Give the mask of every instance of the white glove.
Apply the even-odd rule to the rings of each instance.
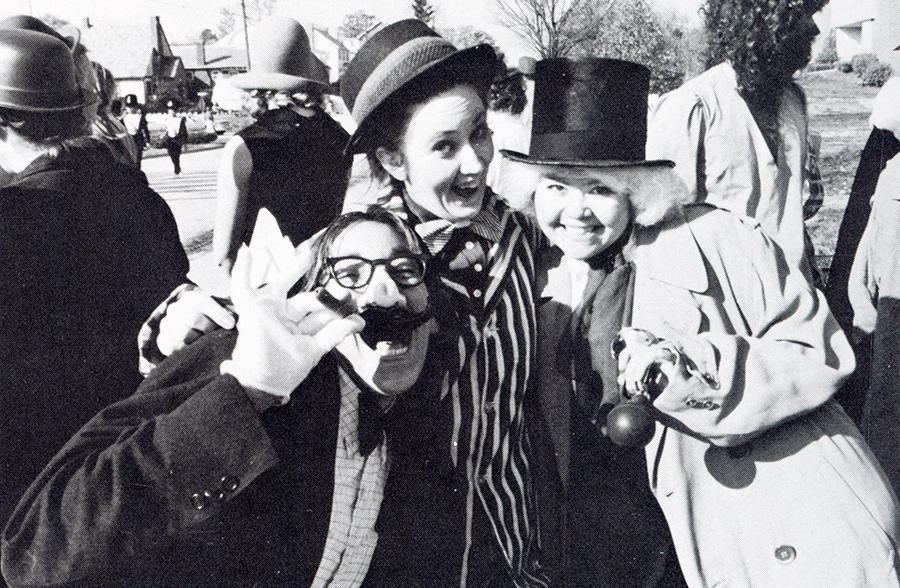
[[[233,375],[244,386],[279,396],[286,402],[292,392],[305,378],[322,357],[348,336],[361,330],[365,323],[358,315],[340,318],[318,301],[315,293],[303,292],[288,300],[287,292],[312,265],[312,255],[307,251],[298,255],[293,266],[287,269],[261,289],[251,289],[252,253],[244,246],[238,253],[232,273],[232,299],[239,318],[237,323],[238,339],[231,359],[222,363],[221,372]]]
[[[232,329],[235,325],[235,316],[208,294],[198,289],[190,289],[181,293],[176,300],[169,305],[164,316],[159,323],[159,332],[156,343],[159,350],[164,356],[168,356],[209,332],[219,329]]]

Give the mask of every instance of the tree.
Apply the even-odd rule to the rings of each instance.
[[[584,24],[587,19],[603,15],[616,4],[619,0],[492,0],[502,23],[522,37],[541,58],[546,59],[568,56],[579,45],[584,41],[589,32]]]
[[[647,0],[632,0],[617,4],[614,10],[609,10],[599,16],[590,15],[586,23],[586,36],[573,53],[577,55],[589,55],[628,60],[646,65],[651,71],[651,91],[662,92],[673,89],[682,83],[686,70],[679,44],[685,32],[669,19],[662,18],[649,4]]]
[[[434,8],[429,4],[428,0],[413,0],[412,9],[413,7],[414,18],[415,18],[429,25],[432,25],[434,18]]]
[[[222,8],[220,15],[220,21],[218,26],[220,38],[225,36],[232,32],[237,25],[243,18],[243,9],[246,8],[247,24],[254,24],[273,14],[279,0],[245,0],[242,7],[242,2],[235,2],[231,6]]]
[[[339,36],[346,39],[356,38],[367,31],[379,21],[374,15],[369,14],[361,10],[354,13],[345,15],[342,24],[339,28]]]

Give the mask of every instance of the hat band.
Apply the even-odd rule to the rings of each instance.
[[[635,142],[635,133],[610,133],[599,138],[595,130],[537,134],[532,136],[530,147],[530,157],[535,160],[586,161],[602,161],[607,160],[626,161],[641,161],[645,159],[645,145]]]
[[[65,110],[74,109],[82,106],[80,94],[77,90],[73,92],[32,91],[0,85],[0,106],[16,110],[24,111]]]
[[[352,113],[354,119],[359,123],[378,105],[395,90],[410,80],[433,63],[456,52],[456,48],[443,38],[427,36],[411,40],[386,56],[370,74],[358,92]]]

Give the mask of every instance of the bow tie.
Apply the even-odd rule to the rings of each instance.
[[[477,235],[493,243],[498,242],[502,236],[502,229],[501,220],[494,211],[484,207],[471,220],[468,224],[456,224],[444,219],[436,219],[418,223],[415,227],[415,231],[422,239],[431,254],[436,256],[448,244],[455,230],[461,228],[467,228]]]

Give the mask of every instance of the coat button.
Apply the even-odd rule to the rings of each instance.
[[[200,493],[196,493],[191,496],[191,502],[193,506],[196,510],[203,510],[208,504],[208,498]]]
[[[789,545],[783,545],[776,548],[775,553],[775,557],[779,562],[784,564],[788,564],[794,561],[796,557],[796,551],[794,547]]]
[[[215,500],[216,502],[220,502],[224,500],[225,495],[224,491],[220,489],[218,489],[211,491],[206,491],[202,494],[209,500]]]
[[[239,488],[240,484],[239,478],[235,476],[224,476],[221,480],[221,487],[227,492],[234,492]]]
[[[483,408],[485,415],[492,415],[496,412],[497,408],[497,401],[489,401],[484,403]]]

